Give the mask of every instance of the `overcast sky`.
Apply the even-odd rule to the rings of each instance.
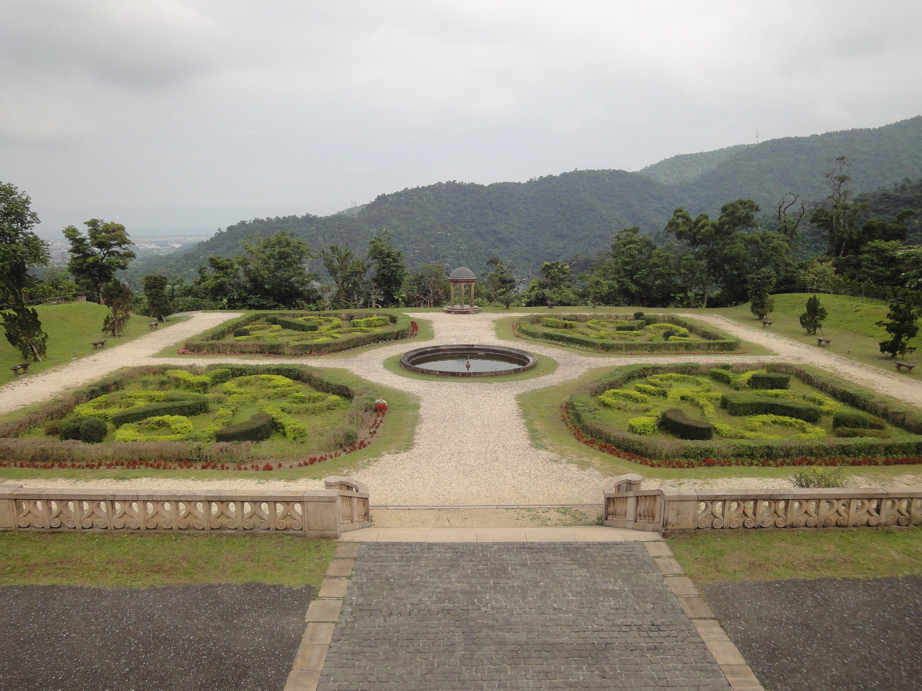
[[[71,2],[0,0],[0,181],[12,183],[31,196],[46,236],[93,217],[124,223],[130,233],[209,231],[255,217],[310,213],[324,215],[372,200],[377,194],[447,180],[483,183],[515,181],[578,169],[637,169],[671,156],[776,138],[887,124],[922,114],[922,3],[904,0],[650,1],[396,1],[78,0]]]

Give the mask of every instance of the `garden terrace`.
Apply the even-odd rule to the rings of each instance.
[[[182,352],[200,354],[261,354],[294,356],[326,354],[374,344],[408,338],[411,331],[411,321],[406,315],[387,313],[334,312],[328,313],[281,312],[275,313],[261,312],[248,315],[221,325],[184,344]]]
[[[517,324],[517,331],[520,335],[531,339],[599,352],[629,353],[722,352],[732,352],[739,348],[740,340],[705,328],[696,323],[671,315],[644,315],[637,313],[636,317],[629,315],[597,315],[575,314],[557,316],[535,315],[522,318]]]
[[[385,411],[376,409],[376,392],[370,389],[355,390],[314,369],[298,365],[286,366],[212,365],[206,368],[149,367],[130,369],[0,426],[0,466],[51,468],[113,468],[263,470],[311,464],[366,447],[377,433]]]
[[[767,466],[828,464],[881,465],[922,463],[922,419],[918,412],[836,381],[812,370],[783,364],[767,365],[758,371],[741,366],[639,365],[623,367],[577,391],[565,404],[565,420],[579,440],[604,451],[651,466],[686,467],[741,464]]]

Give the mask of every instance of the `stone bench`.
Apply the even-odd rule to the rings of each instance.
[[[773,323],[772,321],[766,320],[762,320],[763,327],[767,327],[772,325]]]
[[[905,369],[910,375],[915,365],[912,365],[900,362],[895,362],[897,373]]]
[[[106,339],[102,339],[97,341],[92,342],[93,349],[96,350],[100,348],[103,348],[106,342]]]
[[[11,371],[13,371],[17,376],[28,373],[28,369],[31,363],[24,363],[10,367]]]
[[[831,340],[826,338],[817,337],[817,340],[818,346],[825,347],[829,346],[831,342]]]
[[[159,327],[159,322],[157,321],[153,321],[148,323],[149,330],[155,330]]]

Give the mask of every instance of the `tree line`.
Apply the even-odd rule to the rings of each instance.
[[[657,240],[633,226],[614,232],[610,248],[587,261],[547,261],[524,274],[496,255],[488,260],[475,289],[478,303],[505,306],[610,305],[700,307],[733,305],[749,301],[754,315],[764,320],[773,310],[771,293],[831,290],[878,297],[922,307],[922,248],[906,244],[915,210],[903,208],[888,217],[870,216],[868,202],[858,201],[853,190],[849,158],[839,156],[824,173],[828,194],[823,201],[810,207],[796,193],[785,194],[766,215],[752,199],[738,199],[724,204],[717,219],[676,207]],[[81,291],[110,309],[102,329],[113,335],[120,334],[132,311],[162,320],[173,312],[194,309],[300,309],[307,310],[444,306],[450,299],[449,268],[442,260],[410,266],[386,229],[371,237],[364,255],[336,243],[316,250],[288,231],[245,240],[239,253],[229,257],[209,256],[191,281],[154,274],[143,276],[138,293],[117,277],[135,258],[130,237],[123,225],[98,219],[86,220],[84,232],[71,225],[62,231],[70,246],[67,270],[50,269],[41,282],[28,269],[48,265],[48,246],[32,231],[38,220],[28,196],[10,184],[0,183],[0,314],[7,338],[25,357],[41,358],[46,338],[31,300]],[[806,226],[826,244],[821,254],[798,261]],[[320,259],[325,277],[308,268],[311,259]]]

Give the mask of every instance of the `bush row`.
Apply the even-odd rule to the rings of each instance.
[[[730,392],[722,395],[720,404],[730,415],[737,416],[763,415],[767,414],[791,417],[814,423],[819,422],[822,416],[822,410],[817,406],[802,401],[769,398],[748,392]]]
[[[676,408],[671,408],[664,411],[660,418],[660,424],[664,430],[681,439],[692,440],[709,440],[713,438],[713,425],[706,421],[700,420],[695,420],[688,418],[684,410]]]
[[[209,402],[206,397],[198,394],[189,394],[181,399],[150,404],[126,409],[112,415],[110,420],[116,428],[124,424],[137,422],[150,417],[171,415],[192,416],[209,412]]]
[[[216,442],[262,441],[269,438],[275,429],[273,418],[268,413],[257,413],[246,421],[225,427],[214,432]]]

